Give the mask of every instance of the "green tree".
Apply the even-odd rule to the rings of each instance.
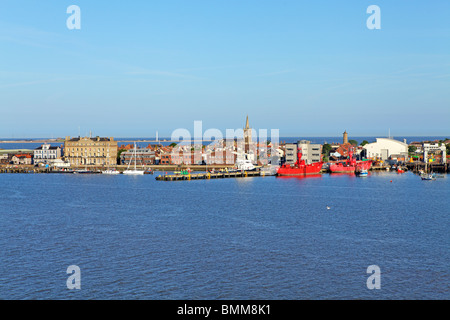
[[[323,161],[327,162],[329,159],[329,155],[332,149],[331,145],[327,143],[323,145],[322,150],[322,154],[324,155],[323,160]]]
[[[176,143],[172,143],[168,146],[171,147],[172,147],[172,148],[178,145]]]
[[[408,152],[411,153],[412,153],[416,152],[417,148],[416,146],[409,146],[408,148]]]
[[[120,164],[120,158],[122,153],[128,151],[125,149],[120,149],[117,154],[117,164],[121,165]]]
[[[357,146],[358,144],[359,143],[355,140],[349,140],[349,143],[353,145],[353,146]]]
[[[446,154],[449,155],[450,155],[450,143],[446,145]]]
[[[359,145],[362,146],[366,146],[364,145],[368,144],[370,143],[366,140],[365,140]]]
[[[326,143],[325,145],[324,143],[322,150],[322,154],[327,156],[327,154],[328,156],[332,148],[330,144]]]

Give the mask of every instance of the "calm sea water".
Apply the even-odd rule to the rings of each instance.
[[[449,229],[450,177],[425,182],[413,174],[378,173],[365,178],[345,175],[324,175],[320,177],[298,178],[259,177],[243,179],[225,179],[205,181],[159,182],[152,175],[136,176],[0,174],[0,299],[449,299],[450,242]],[[81,267],[81,290],[68,290],[66,269],[70,264]],[[381,270],[381,290],[369,290],[366,286],[369,265],[378,265]]]

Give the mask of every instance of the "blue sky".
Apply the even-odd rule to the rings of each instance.
[[[389,128],[392,135],[448,135],[450,114],[450,0],[419,1],[415,0],[363,1],[238,0],[94,1],[72,0],[1,0],[0,5],[0,137],[51,137],[84,134],[91,130],[96,135],[121,137],[142,136],[169,136],[175,128],[193,129],[193,120],[203,120],[203,128],[242,128],[248,113],[251,126],[257,129],[280,129],[280,136],[340,136],[345,129],[353,136],[386,136]],[[66,28],[67,7],[73,4],[81,7],[81,30],[70,30]],[[381,30],[368,30],[366,8],[373,3],[381,8]]]

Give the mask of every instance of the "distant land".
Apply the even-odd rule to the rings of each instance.
[[[38,144],[49,143],[51,144],[64,143],[65,139],[63,138],[27,138],[7,139],[0,140],[0,144]],[[294,137],[280,137],[279,141],[288,143],[295,142],[299,140],[307,140],[313,143],[318,143],[322,144],[327,143],[338,143],[342,141],[342,136],[315,137],[299,136]],[[179,142],[179,140],[172,140],[168,137],[162,137],[157,140],[153,137],[125,137],[121,138],[114,138],[119,143],[163,143]],[[450,138],[450,134],[446,136],[437,135],[435,136],[395,136],[390,138],[402,141],[406,139],[408,144],[414,141],[424,141],[445,140]],[[355,140],[359,143],[365,140],[369,142],[375,142],[377,138],[387,138],[387,136],[353,136],[349,133],[349,138]],[[203,139],[202,142],[211,142],[215,140]],[[194,142],[198,140],[190,140]]]

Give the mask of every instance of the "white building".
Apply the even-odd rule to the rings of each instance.
[[[428,157],[429,153],[434,153],[437,151],[441,153],[442,155],[442,163],[445,163],[446,159],[446,148],[445,144],[433,143],[424,142],[422,145],[423,153],[423,158],[425,162],[428,162]]]
[[[39,147],[34,150],[34,163],[38,164],[39,163],[50,163],[57,159],[61,159],[61,148],[52,146],[49,144],[43,144],[43,145]]]
[[[408,156],[408,145],[405,138],[404,142],[403,142],[389,138],[377,138],[376,142],[364,145],[364,149],[366,150],[366,157],[369,159],[376,159],[378,158],[382,160],[388,160],[391,154],[403,155]]]
[[[302,151],[302,160],[309,164],[319,162],[321,161],[322,148],[322,144],[311,144],[310,141],[302,140],[296,143],[292,143],[286,144],[286,163],[293,164],[297,161],[297,151],[299,147]]]
[[[52,162],[52,165],[57,168],[68,168],[70,167],[70,163],[69,162],[65,162],[61,159],[57,159]]]

